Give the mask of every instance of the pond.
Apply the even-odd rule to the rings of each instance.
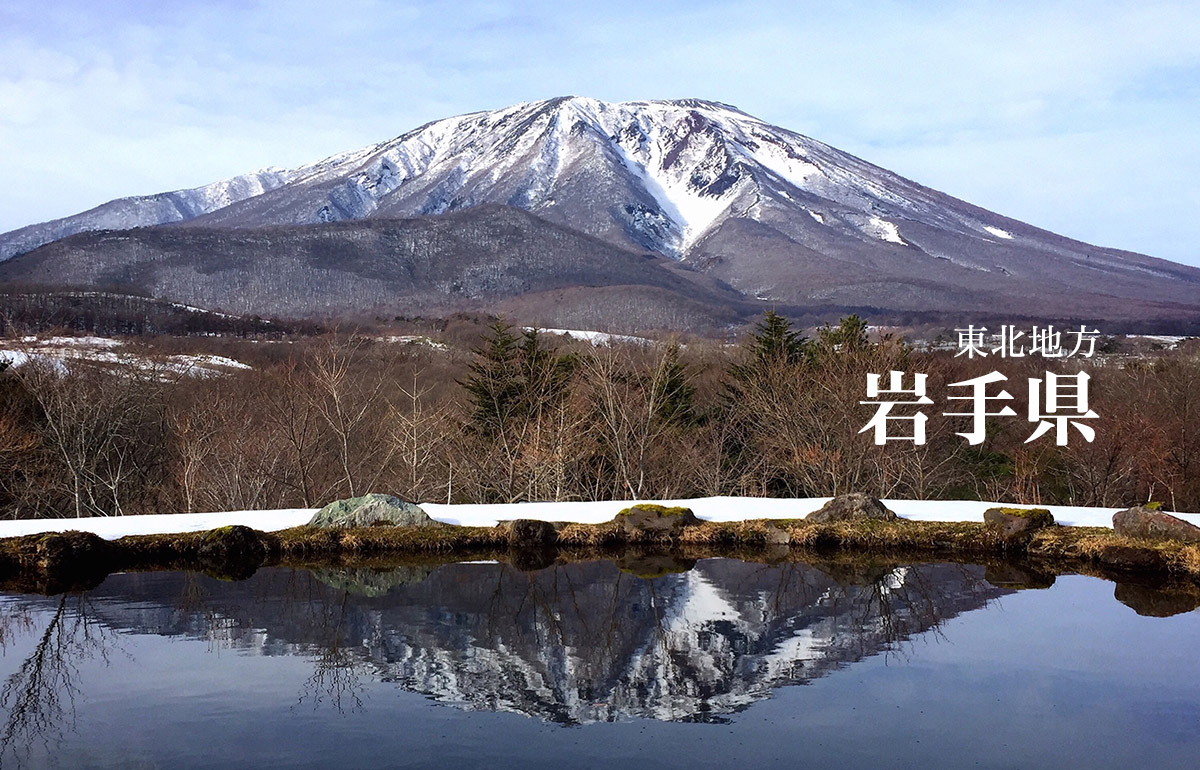
[[[766,565],[729,559],[689,561],[650,557],[623,562],[594,561],[523,572],[497,562],[345,569],[262,569],[247,581],[227,582],[188,572],[117,574],[85,593],[54,596],[7,595],[0,599],[2,767],[369,767],[614,767],[1065,768],[1194,768],[1200,751],[1200,617],[1189,596],[1117,584],[1078,575],[1045,578],[1015,568],[953,564],[871,564],[843,561]]]

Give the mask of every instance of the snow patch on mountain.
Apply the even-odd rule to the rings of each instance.
[[[750,153],[751,157],[789,183],[797,188],[807,189],[810,179],[821,176],[821,171],[817,166],[801,157],[797,157],[793,148],[785,148],[775,144],[763,144],[760,150]]]
[[[1002,239],[1013,239],[1013,235],[1007,231],[997,227],[989,226],[984,226],[984,229],[992,235]]]
[[[864,231],[873,236],[885,241],[902,245],[908,245],[900,236],[898,228],[896,224],[878,217],[870,218],[866,227],[864,227]]]

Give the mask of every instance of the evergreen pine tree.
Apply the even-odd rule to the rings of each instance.
[[[769,366],[778,364],[793,365],[807,360],[810,356],[810,343],[800,332],[792,329],[790,321],[772,310],[767,312],[763,320],[757,323],[750,339],[744,347],[747,352],[748,360],[743,363],[733,365],[730,369],[730,374],[735,381],[746,382],[761,374]]]
[[[523,332],[518,351],[519,367],[521,382],[521,413],[533,417],[540,415],[544,409],[565,397],[567,393],[567,384],[574,367],[574,359],[568,356],[562,356],[541,346],[539,332],[535,327]]]
[[[519,338],[513,334],[513,327],[501,319],[493,323],[481,347],[473,349],[476,359],[469,365],[470,375],[461,383],[468,392],[471,405],[471,427],[484,435],[495,435],[501,432],[516,415],[520,407],[523,393],[518,344]]]
[[[832,327],[827,323],[818,332],[818,346],[823,352],[842,351],[855,351],[868,349],[871,345],[867,332],[867,323],[855,313],[841,319],[838,326]]]
[[[557,403],[568,394],[567,385],[573,369],[573,359],[542,347],[540,335],[536,329],[525,330],[518,336],[511,325],[501,319],[491,325],[481,347],[472,350],[477,357],[470,365],[470,375],[461,383],[468,392],[471,405],[471,424],[474,430],[489,436],[498,435],[515,420],[539,417],[548,406]]]
[[[655,417],[663,423],[684,426],[695,423],[694,400],[695,389],[690,383],[690,378],[686,366],[679,360],[680,346],[674,343],[664,354],[659,374],[656,378],[657,383]]]

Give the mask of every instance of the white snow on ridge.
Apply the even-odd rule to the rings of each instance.
[[[688,506],[701,519],[726,522],[759,519],[801,518],[828,502],[829,497],[792,499],[766,498],[712,497],[708,498],[659,501],[548,502],[508,504],[420,504],[430,516],[446,523],[474,526],[491,526],[518,518],[585,523],[601,523],[612,519],[620,510],[639,502]],[[0,521],[0,537],[75,529],[89,531],[108,539],[138,534],[157,534],[200,531],[239,523],[264,531],[275,531],[306,524],[317,509],[270,510],[107,517]],[[888,499],[885,504],[903,518],[917,521],[982,522],[984,510],[1003,503],[974,501],[925,501]],[[1038,506],[1048,508],[1061,525],[1111,528],[1112,515],[1122,509],[1069,506]],[[1178,517],[1200,526],[1200,513],[1172,513]]]
[[[639,178],[667,216],[677,225],[679,232],[677,250],[681,252],[715,224],[728,209],[736,193],[737,185],[716,196],[702,194],[692,183],[693,172],[706,169],[716,172],[711,155],[715,148],[710,140],[699,139],[693,134],[683,138],[673,134],[686,121],[692,109],[663,103],[622,103],[607,105],[592,99],[575,99],[570,102],[571,110],[603,134],[613,138],[613,147],[619,152],[626,167]]]
[[[821,175],[821,171],[817,166],[806,160],[790,157],[778,146],[771,144],[764,144],[757,150],[749,153],[754,160],[778,175],[790,184],[801,189],[807,189],[807,183],[812,178]]]
[[[633,102],[611,103],[577,97],[552,105],[546,102],[522,103],[502,110],[473,113],[437,121],[383,144],[323,161],[327,168],[350,169],[355,188],[352,198],[358,216],[374,210],[379,199],[424,176],[456,168],[460,170],[439,192],[447,198],[482,198],[497,184],[506,184],[515,173],[536,177],[522,187],[529,206],[551,205],[560,173],[584,154],[595,150],[590,141],[606,142],[671,223],[672,248],[680,254],[727,215],[743,184],[741,178],[715,195],[701,191],[728,170],[728,163],[739,160],[766,168],[791,185],[802,188],[822,171],[806,158],[805,138],[777,133],[761,121],[719,105],[690,102]],[[312,178],[307,168],[291,172],[299,182]]]
[[[996,237],[1004,239],[1013,239],[1013,235],[1007,231],[993,226],[984,226],[984,229]]]
[[[902,245],[908,245],[900,236],[898,228],[896,224],[878,217],[872,217],[869,221],[868,226],[864,229],[870,234],[880,239],[885,241]]]
[[[190,206],[202,213],[208,213],[246,199],[257,196],[291,182],[295,177],[295,172],[272,167],[176,193]]]

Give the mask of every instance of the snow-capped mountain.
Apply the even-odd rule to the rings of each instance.
[[[749,297],[779,305],[872,308],[896,311],[973,310],[994,305],[998,311],[1046,316],[1046,311],[1095,317],[1192,317],[1200,312],[1200,270],[1136,254],[1089,246],[987,211],[922,186],[813,139],[766,123],[728,105],[696,99],[613,103],[578,97],[564,97],[435,121],[388,141],[291,170],[271,169],[192,190],[114,201],[82,214],[0,235],[0,260],[76,232],[173,223],[196,228],[238,229],[431,216],[489,205],[511,206],[626,250],[652,252],[709,275]]]

